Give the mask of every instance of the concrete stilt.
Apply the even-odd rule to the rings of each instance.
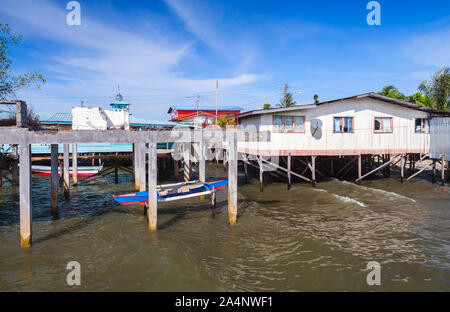
[[[360,153],[358,156],[358,176],[359,180],[356,182],[359,184],[361,184],[361,180],[360,179],[362,175],[362,156]]]
[[[231,140],[229,141],[228,154],[228,158],[227,156],[228,162],[228,214],[229,224],[232,225],[236,224],[237,214],[237,177],[238,173],[237,166],[238,159],[237,142],[237,134],[234,130],[231,134]]]
[[[191,180],[192,165],[191,158],[191,143],[184,143],[183,148],[183,163],[184,181],[186,182]]]
[[[404,175],[405,167],[405,163],[406,161],[404,156],[402,156],[401,159],[401,166],[400,164],[401,168],[400,167],[401,171],[401,175],[400,182],[403,183]]]
[[[148,191],[148,211],[147,213],[149,230],[153,232],[157,230],[157,155],[156,142],[150,142],[148,152],[148,186],[149,190]]]
[[[58,174],[58,144],[52,144],[51,147],[51,208],[52,214],[54,214],[58,212],[58,190],[59,186],[58,179],[59,179]]]
[[[146,191],[146,153],[146,144],[144,143],[138,143],[138,165],[137,172],[138,170],[139,182],[139,191]]]
[[[64,160],[63,163],[64,171],[63,169],[64,185],[64,194],[66,198],[69,198],[70,192],[70,181],[69,176],[70,178],[69,156],[69,144],[63,144],[63,150],[64,154],[63,156]]]
[[[72,167],[73,177],[72,175],[73,186],[76,186],[78,183],[78,161],[77,144],[72,144]]]
[[[20,190],[20,235],[21,247],[30,247],[32,242],[32,205],[31,182],[31,144],[20,144],[20,182],[19,186]]]
[[[205,141],[203,135],[203,130],[202,128],[201,133],[200,147],[199,154],[199,160],[198,158],[199,164],[199,180],[203,182],[207,181],[206,180],[206,171],[205,173],[206,165],[205,161],[206,153],[206,146]]]
[[[259,176],[260,188],[260,192],[263,192],[264,188],[263,174],[264,172],[262,162],[262,154],[261,156],[257,156],[259,167]]]

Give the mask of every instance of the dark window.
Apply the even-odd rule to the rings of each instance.
[[[374,132],[383,133],[392,133],[393,126],[392,123],[392,118],[390,117],[375,117],[374,126]]]
[[[418,133],[429,133],[429,120],[424,118],[416,118],[415,121],[415,132]]]

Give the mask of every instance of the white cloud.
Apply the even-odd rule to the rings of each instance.
[[[450,66],[450,28],[446,28],[424,34],[416,37],[404,45],[402,50],[405,55],[419,64],[436,67]]]

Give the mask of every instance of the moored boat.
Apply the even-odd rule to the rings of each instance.
[[[228,180],[219,180],[207,182],[202,182],[197,180],[193,181],[171,184],[161,185],[157,187],[157,198],[158,202],[170,201],[184,199],[192,197],[207,195],[215,192],[226,187],[228,184]],[[148,202],[148,190],[143,192],[138,192],[129,194],[117,195],[112,195],[116,202],[122,205],[136,204]]]
[[[77,168],[79,177],[88,177],[97,174],[102,170],[103,166],[81,166]],[[46,166],[32,165],[32,173],[35,174],[39,175],[50,176],[51,174],[51,168],[50,166]],[[71,166],[69,169],[69,176],[73,177],[73,170]],[[58,176],[61,176],[61,168],[58,168]]]

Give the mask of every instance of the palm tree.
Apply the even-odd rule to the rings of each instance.
[[[386,96],[397,99],[405,100],[406,98],[404,94],[399,91],[396,87],[392,85],[389,85],[382,88],[382,91],[378,92],[378,94]]]
[[[319,103],[318,97],[320,97],[316,94],[315,93],[313,97],[314,101],[314,105],[315,104]]]
[[[277,107],[284,108],[296,106],[297,102],[293,101],[293,97],[291,93],[286,93],[286,97],[285,97],[281,99],[279,104],[277,104]]]
[[[431,104],[434,109],[443,110],[448,110],[450,106],[450,67],[444,67],[434,74],[429,81],[424,81],[417,89],[431,99]]]

